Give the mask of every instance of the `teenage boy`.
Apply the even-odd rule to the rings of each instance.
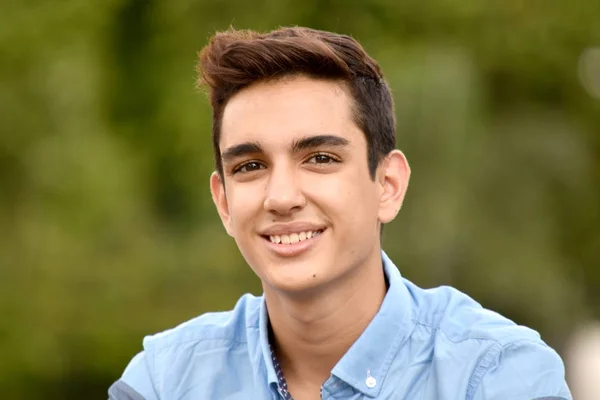
[[[144,350],[134,357],[121,378],[108,390],[111,400],[202,399],[347,399],[492,400],[571,399],[561,358],[534,332],[487,310],[466,295],[447,286],[425,291],[403,278],[381,248],[381,229],[400,211],[411,172],[404,154],[395,148],[395,124],[393,98],[377,63],[349,36],[303,28],[283,28],[266,34],[232,30],[216,34],[200,54],[200,83],[208,87],[213,111],[213,140],[216,170],[209,179],[212,196],[227,233],[234,238],[242,255],[261,281],[264,293],[259,297],[244,294],[232,311],[202,315],[171,330],[144,339]]]

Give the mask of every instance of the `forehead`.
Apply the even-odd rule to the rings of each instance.
[[[343,83],[300,76],[268,82],[261,82],[244,89],[232,97],[225,107],[222,119],[220,149],[245,141],[258,141],[265,146],[287,145],[297,137],[315,134],[327,134],[341,136],[351,141],[356,141],[358,135],[363,136],[352,120],[351,107],[352,101],[345,88]]]

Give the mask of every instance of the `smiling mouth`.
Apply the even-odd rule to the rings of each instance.
[[[302,232],[280,235],[268,235],[262,236],[267,240],[275,244],[281,244],[286,245],[293,244],[309,240],[318,236],[326,229],[319,229],[321,230],[307,231]]]

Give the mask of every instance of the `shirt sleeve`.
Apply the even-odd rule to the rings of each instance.
[[[140,352],[129,363],[120,379],[115,382],[110,388],[108,392],[109,400],[159,400],[151,376],[147,357],[145,352]]]
[[[468,396],[468,399],[481,400],[572,400],[565,378],[565,370],[562,361],[557,353],[543,343],[524,340],[503,346],[499,344],[483,357],[477,370],[481,373],[481,377],[473,376],[471,381],[474,392],[474,396]]]

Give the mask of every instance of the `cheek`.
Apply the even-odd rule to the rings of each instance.
[[[304,192],[309,204],[313,203],[325,213],[325,218],[329,217],[333,218],[336,214],[345,213],[347,205],[346,203],[347,199],[352,197],[352,190],[350,186],[346,184],[346,180],[332,175],[329,176],[325,175],[309,178],[303,184]]]
[[[249,223],[253,222],[255,217],[260,210],[262,210],[263,201],[261,189],[249,184],[243,184],[230,189],[228,193],[228,208],[230,213],[231,225],[233,229],[237,232],[243,231],[249,229]]]
[[[313,202],[325,213],[325,217],[332,219],[331,223],[338,223],[347,226],[357,225],[362,226],[370,220],[373,220],[373,224],[376,224],[378,209],[377,193],[375,183],[369,179],[356,174],[343,177],[337,176],[331,176],[331,179],[323,179],[306,186],[310,190],[306,192],[309,200]]]

